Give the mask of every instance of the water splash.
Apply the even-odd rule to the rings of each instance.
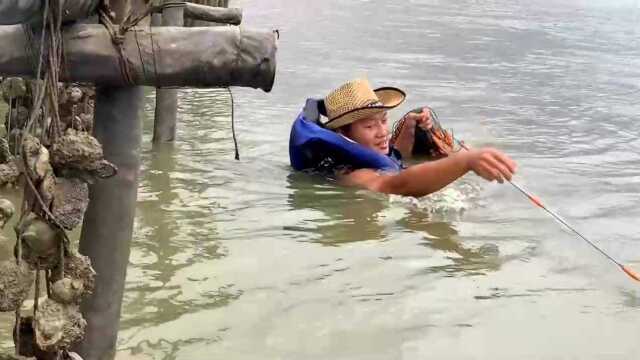
[[[477,204],[480,191],[480,186],[474,183],[466,181],[459,181],[439,191],[420,198],[409,197],[394,195],[390,195],[390,202],[404,204],[420,210],[430,214],[439,215],[460,215]]]

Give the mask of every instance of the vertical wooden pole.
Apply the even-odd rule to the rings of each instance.
[[[90,186],[90,202],[84,218],[79,250],[83,254],[89,256],[97,274],[95,292],[83,302],[81,308],[84,316],[88,323],[84,341],[77,346],[77,350],[85,360],[111,360],[115,358],[117,337],[132,235],[136,207],[141,137],[141,117],[143,94],[143,87],[103,88],[96,88],[96,101],[94,135],[103,145],[105,158],[115,164],[119,168],[116,177],[105,180],[100,180]],[[111,0],[111,4],[121,22],[132,2],[125,0]]]
[[[175,138],[177,118],[178,94],[178,89],[167,89],[157,88],[156,93],[156,104],[154,122],[153,143],[156,144],[164,142],[173,142]],[[175,5],[170,5],[163,10],[162,17],[162,26],[184,26],[184,4],[180,3],[175,3]]]
[[[151,16],[151,26],[162,26],[162,14],[158,13],[153,13]]]
[[[95,292],[82,303],[82,311],[88,323],[85,338],[77,350],[85,360],[106,360],[114,358],[127,269],[136,207],[141,136],[141,120],[139,116],[143,97],[142,87],[128,88],[97,88],[94,133],[103,146],[105,158],[118,166],[118,174],[113,178],[98,181],[90,186],[90,203],[85,215],[79,249],[82,254],[89,256],[97,274]]]

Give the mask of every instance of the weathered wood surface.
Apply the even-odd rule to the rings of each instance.
[[[85,360],[105,360],[114,358],[123,295],[135,214],[139,170],[142,123],[139,117],[143,96],[142,87],[118,88],[99,87],[96,94],[96,101],[94,135],[103,144],[104,156],[118,167],[117,175],[107,180],[98,181],[90,186],[90,202],[84,218],[79,249],[80,253],[90,257],[97,275],[94,293],[82,303],[82,311],[88,323],[85,340],[78,347],[78,351]]]
[[[209,27],[224,26],[228,24],[224,24],[213,22],[205,21],[193,19],[187,17],[185,20],[185,27]],[[190,0],[187,2],[211,7],[228,8],[228,1],[222,0]]]
[[[45,5],[45,0],[0,0],[0,25],[10,25],[28,23],[34,23],[41,22]],[[62,0],[62,8],[63,20],[67,21],[81,19],[86,17],[94,13],[100,0]]]
[[[190,3],[186,3],[184,13],[185,17],[190,19],[235,25],[241,24],[242,20],[242,9],[238,8],[228,8],[214,7]]]
[[[277,44],[274,32],[248,30],[235,27],[185,28],[181,27],[135,28],[125,34],[124,46],[127,60],[133,79],[132,84],[127,84],[120,69],[119,54],[106,29],[100,25],[78,24],[68,27],[63,31],[65,65],[61,75],[61,82],[84,82],[110,86],[139,85],[162,87],[219,87],[238,86],[259,88],[270,92],[275,77]],[[4,48],[0,55],[0,76],[33,77],[33,61],[25,50],[28,45],[24,30],[20,25],[0,26],[0,42]]]
[[[178,97],[178,89],[157,88],[156,93],[156,106],[154,116],[154,128],[152,141],[155,144],[174,141],[176,132]],[[166,7],[163,11],[162,16],[162,26],[184,26],[184,2],[181,6]]]

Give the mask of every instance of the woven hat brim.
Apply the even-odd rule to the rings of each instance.
[[[364,108],[357,108],[339,115],[334,118],[329,120],[325,125],[328,129],[335,129],[354,122],[363,119],[373,116],[383,111],[397,107],[404,102],[406,95],[402,90],[392,87],[380,87],[382,88],[375,89],[374,92],[380,101],[381,105],[362,107]]]

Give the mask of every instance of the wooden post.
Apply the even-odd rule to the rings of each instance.
[[[139,115],[141,109],[143,94],[142,87],[130,87],[128,88],[98,88],[96,92],[96,101],[94,135],[103,145],[105,158],[118,167],[118,174],[110,179],[97,181],[89,187],[90,201],[89,206],[85,214],[79,249],[82,254],[89,256],[97,274],[95,292],[82,303],[82,311],[88,323],[85,339],[79,346],[77,350],[85,360],[101,360],[114,358],[127,268],[128,264],[137,196],[140,145],[141,141],[141,121]]]
[[[151,17],[151,26],[155,27],[160,26],[162,26],[162,14],[160,13],[153,13]]]
[[[115,358],[116,345],[127,269],[136,207],[142,126],[140,115],[142,109],[143,87],[102,87],[96,89],[96,101],[94,135],[102,144],[105,157],[119,168],[117,175],[109,179],[98,181],[89,188],[90,204],[85,214],[79,249],[82,254],[89,256],[97,274],[95,292],[82,303],[82,311],[87,322],[85,340],[77,346],[78,353],[86,360],[110,360]],[[112,0],[111,4],[116,11],[120,22],[125,13],[127,0]]]
[[[173,142],[175,138],[177,118],[178,89],[169,89],[157,88],[156,93],[156,104],[154,121],[153,144],[164,142]],[[173,5],[169,5],[163,10],[162,17],[162,26],[184,26],[184,3],[176,3]]]
[[[227,7],[228,1],[222,0],[193,0],[189,2],[197,4],[218,7]],[[199,20],[189,20],[186,26],[193,27],[202,27],[215,26],[219,26],[220,24]]]

